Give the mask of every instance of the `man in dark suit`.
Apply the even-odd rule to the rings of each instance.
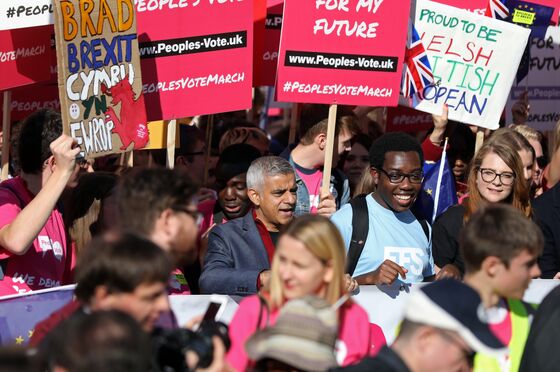
[[[534,212],[535,210],[536,221],[541,229],[545,238],[545,244],[542,255],[539,259],[539,266],[542,272],[541,277],[547,279],[556,278],[560,278],[560,182],[533,202]]]
[[[260,287],[266,285],[269,279],[270,267],[280,228],[290,222],[294,216],[297,188],[293,169],[287,160],[269,155],[253,161],[247,173],[247,193],[254,206],[254,210],[239,218],[213,228],[209,235],[208,249],[201,277],[199,282],[202,293],[215,293],[236,296],[244,296],[256,293]]]

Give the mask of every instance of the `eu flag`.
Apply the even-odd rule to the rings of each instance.
[[[445,156],[437,162],[432,162],[426,161],[423,167],[424,173],[424,179],[422,185],[422,189],[419,194],[415,203],[413,210],[416,216],[427,220],[432,223],[436,217],[443,213],[451,206],[458,203],[455,186],[454,177]],[[434,216],[434,209],[439,172],[443,160],[443,166],[437,205],[437,211]]]
[[[31,292],[27,294],[12,296],[5,296],[0,299],[0,345],[26,345],[32,336],[35,325],[66,304],[71,301],[73,297],[74,285],[71,285],[44,290]]]
[[[554,8],[521,0],[508,0],[507,5],[509,9],[510,13],[507,19],[510,22],[526,28],[530,28],[531,30],[530,38],[536,38],[543,39],[545,36],[553,14],[554,12]]]

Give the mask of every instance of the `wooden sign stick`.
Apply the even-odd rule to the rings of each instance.
[[[337,108],[337,104],[332,104],[329,108],[328,124],[327,133],[327,140],[325,152],[325,157],[323,169],[323,176],[321,192],[321,196],[325,195],[330,193],[330,183],[332,163],[335,135],[335,131]]]
[[[11,119],[11,113],[10,109],[11,103],[11,91],[7,90],[9,91],[4,91],[3,98],[3,131],[2,138],[3,142],[2,147],[2,164],[1,179],[2,181],[8,179],[9,175],[9,166],[10,144],[10,131],[11,127],[10,123]]]
[[[167,122],[167,131],[166,154],[166,167],[169,169],[173,169],[174,167],[175,156],[176,138],[177,123],[176,118]]]

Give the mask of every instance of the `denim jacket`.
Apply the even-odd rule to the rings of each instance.
[[[311,206],[310,205],[310,201],[309,192],[304,182],[300,177],[298,173],[294,162],[291,156],[291,151],[295,146],[291,146],[286,148],[279,156],[288,160],[294,169],[297,187],[297,198],[296,207],[294,212],[296,217],[305,214],[309,214]],[[343,205],[349,202],[350,198],[350,190],[348,180],[344,174],[340,170],[333,168],[331,172],[330,183],[329,189],[335,198],[337,210]]]

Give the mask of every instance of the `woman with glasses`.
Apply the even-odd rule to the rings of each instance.
[[[508,203],[523,212],[527,217],[531,217],[532,213],[529,194],[529,187],[524,176],[522,161],[518,153],[511,145],[501,141],[489,141],[482,146],[473,159],[468,178],[468,196],[462,204],[451,207],[438,218],[433,226],[432,241],[434,263],[440,270],[435,278],[448,277],[461,278],[464,272],[464,262],[460,252],[458,242],[460,233],[464,225],[475,212],[485,205],[493,203]]]
[[[342,365],[352,364],[377,351],[385,344],[385,338],[380,328],[369,323],[368,316],[364,309],[346,297],[347,293],[355,289],[357,284],[344,273],[345,263],[345,251],[342,238],[335,225],[326,218],[318,215],[304,215],[291,222],[279,239],[272,264],[270,286],[257,295],[246,298],[240,304],[229,326],[231,346],[227,356],[228,361],[237,371],[246,371],[250,365],[244,346],[249,337],[258,330],[275,323],[279,314],[279,310],[287,301],[309,295],[321,297],[336,308],[339,316],[339,326],[337,346],[337,360]]]

